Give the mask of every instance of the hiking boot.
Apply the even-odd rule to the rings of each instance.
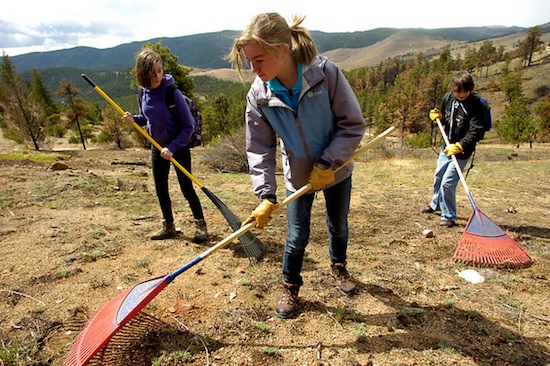
[[[440,226],[444,226],[450,228],[455,226],[455,222],[452,220],[441,220],[439,224]]]
[[[155,234],[150,237],[151,240],[162,240],[175,237],[177,235],[176,228],[174,223],[167,223],[165,219],[161,222],[163,223],[163,228],[161,229]]]
[[[428,214],[433,213],[436,211],[430,207],[432,206],[427,206],[421,209],[421,213],[425,213]]]
[[[197,243],[201,243],[207,240],[207,228],[206,223],[204,219],[198,219],[200,220],[195,219],[194,221],[195,223],[196,231],[194,235],[193,242]]]
[[[299,285],[294,285],[283,282],[283,291],[279,300],[276,305],[275,311],[278,317],[284,319],[291,318],[294,314],[298,301],[298,295],[300,287]]]
[[[352,280],[346,268],[346,262],[342,263],[333,263],[331,266],[331,274],[337,280],[339,290],[344,294],[348,296],[353,295],[356,291],[356,284]]]

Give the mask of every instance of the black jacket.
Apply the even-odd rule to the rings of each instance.
[[[460,142],[464,151],[456,156],[459,159],[466,159],[470,157],[475,149],[477,142],[483,138],[485,130],[484,124],[485,110],[479,97],[475,93],[471,93],[465,100],[461,102],[456,99],[452,93],[448,92],[443,98],[440,109],[443,115],[442,123],[449,138],[450,144]]]

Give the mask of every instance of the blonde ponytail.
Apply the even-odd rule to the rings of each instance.
[[[305,64],[309,64],[314,58],[317,54],[317,48],[309,32],[305,27],[301,26],[301,23],[304,21],[305,17],[304,15],[292,15],[292,24],[289,29],[290,29],[292,37],[292,48],[294,51],[297,62]]]

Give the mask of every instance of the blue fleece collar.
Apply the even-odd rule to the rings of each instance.
[[[277,78],[272,79],[266,83],[276,96],[289,106],[294,110],[297,109],[300,93],[302,86],[302,65],[298,63],[297,68],[298,75],[296,83],[290,91],[285,87],[281,84]]]

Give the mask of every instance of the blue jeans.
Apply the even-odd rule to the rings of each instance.
[[[456,221],[456,188],[460,178],[456,169],[456,166],[451,157],[448,157],[441,149],[438,159],[434,176],[433,195],[432,201],[430,203],[430,207],[435,210],[440,209],[441,211],[441,220],[448,221]],[[462,172],[469,159],[457,159]]]
[[[287,284],[303,285],[301,273],[305,249],[309,241],[311,220],[311,209],[316,194],[305,194],[287,205],[288,230],[282,262],[283,279]],[[326,211],[326,223],[329,235],[329,252],[332,263],[342,263],[346,262],[349,231],[348,226],[348,217],[351,194],[352,182],[351,176],[343,181],[323,191]],[[294,192],[287,191],[287,197]]]

